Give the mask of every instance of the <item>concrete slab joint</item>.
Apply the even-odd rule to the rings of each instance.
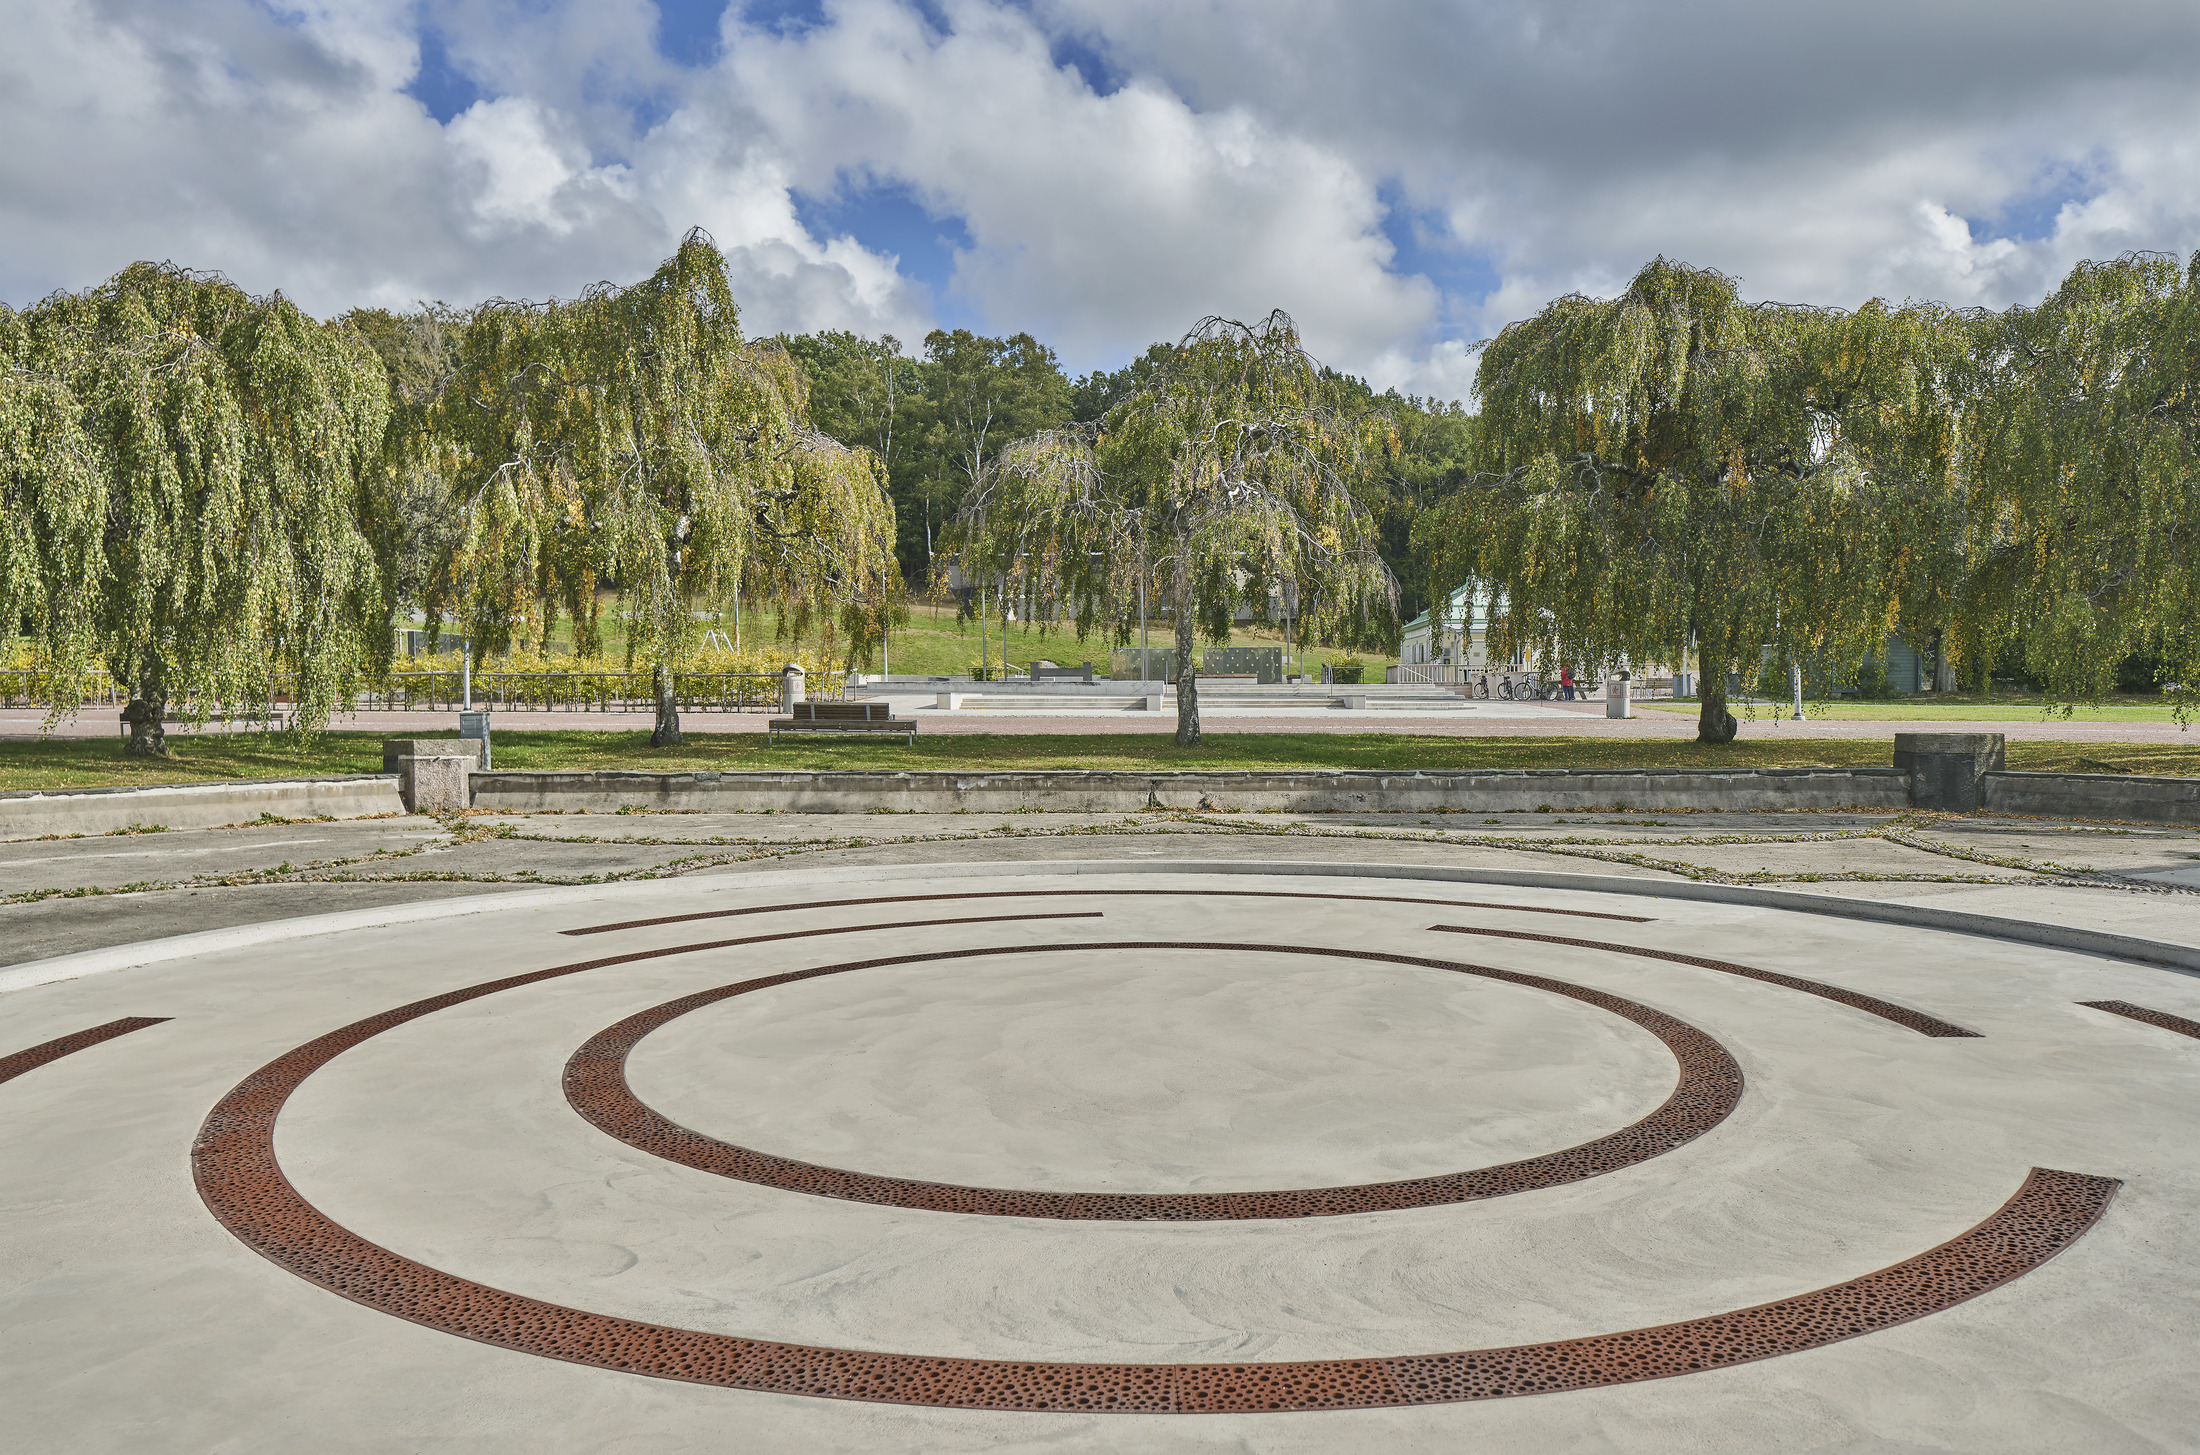
[[[1911,807],[1968,814],[1984,806],[1980,782],[1986,773],[2005,771],[2005,740],[2003,734],[1899,733],[1895,735],[1894,765],[1909,777]]]
[[[470,759],[455,754],[431,756],[409,755],[397,759],[400,796],[409,812],[424,814],[464,812],[469,806]]]

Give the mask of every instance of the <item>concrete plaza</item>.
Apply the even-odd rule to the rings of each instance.
[[[33,1450],[2076,1450],[2191,1449],[2200,1343],[2200,1160],[2188,1135],[2199,1079],[2200,980],[2157,962],[2042,943],[2054,925],[2140,937],[2200,965],[2200,841],[2188,830],[1875,815],[1528,816],[1468,827],[1398,815],[635,816],[333,822],[0,845],[0,1109],[0,1443]],[[1996,934],[1821,913],[1850,900],[1999,917]]]

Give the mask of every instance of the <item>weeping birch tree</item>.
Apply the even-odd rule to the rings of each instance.
[[[2184,265],[2173,255],[2150,253],[2079,265],[2042,304],[1978,319],[1982,374],[1976,444],[1979,518],[1990,523],[1975,546],[1974,669],[1983,676],[1995,646],[2021,645],[2028,669],[2065,701],[2097,699],[2115,687],[2118,660],[2133,654],[2156,658],[2188,706],[2200,675],[2200,403],[2200,252]]]
[[[679,743],[676,676],[699,638],[698,609],[721,606],[736,589],[777,597],[798,623],[819,612],[835,614],[849,630],[851,651],[869,650],[896,584],[893,511],[873,453],[844,447],[809,427],[804,372],[780,345],[743,341],[721,254],[698,229],[650,279],[625,288],[599,284],[576,301],[539,304],[492,301],[473,311],[454,373],[427,414],[427,435],[459,497],[465,525],[455,559],[462,620],[479,648],[500,650],[527,616],[538,638],[560,607],[573,615],[583,645],[595,640],[597,583],[615,582],[628,612],[628,648],[652,672],[657,708],[653,745]]]
[[[949,549],[970,579],[1001,582],[1012,594],[1038,605],[1067,603],[1079,637],[1103,625],[1117,641],[1128,641],[1142,584],[1150,583],[1175,620],[1179,746],[1201,741],[1193,650],[1196,632],[1226,641],[1241,603],[1266,620],[1271,599],[1315,603],[1299,620],[1344,640],[1368,637],[1395,605],[1396,586],[1375,548],[1376,523],[1352,492],[1390,438],[1388,421],[1376,411],[1351,409],[1336,380],[1304,351],[1294,322],[1279,310],[1253,326],[1210,316],[1196,325],[1132,392],[1096,424],[1044,431],[1004,449],[976,481],[954,522]]]
[[[1791,662],[1867,655],[1906,611],[1937,611],[1963,538],[1938,528],[1964,492],[1958,430],[1967,323],[1945,309],[1870,306],[1856,314],[1741,301],[1732,279],[1657,259],[1615,300],[1563,297],[1485,346],[1478,373],[1484,474],[1417,523],[1414,539],[1440,579],[1479,578],[1503,598],[1492,627],[1498,649],[1597,671],[1619,663],[1695,659],[1701,677],[1700,742],[1728,743],[1737,729],[1725,694],[1728,671],[1755,664],[1763,643]]]
[[[49,703],[58,714],[79,708],[98,664],[129,690],[130,753],[163,755],[171,706],[200,719],[216,708],[265,710],[281,671],[295,683],[295,726],[318,727],[363,673],[386,668],[390,650],[382,575],[365,525],[389,407],[382,366],[355,332],[311,320],[280,295],[253,299],[219,276],[142,262],[83,294],[58,294],[20,314],[0,306],[0,619],[30,618],[50,673]]]

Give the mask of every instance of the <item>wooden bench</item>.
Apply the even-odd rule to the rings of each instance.
[[[912,720],[892,718],[890,705],[883,702],[841,702],[817,701],[793,704],[790,716],[771,719],[768,724],[768,745],[775,745],[780,734],[889,734],[902,736],[912,746],[918,725]]]

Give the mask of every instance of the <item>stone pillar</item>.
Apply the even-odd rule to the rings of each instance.
[[[793,706],[806,700],[805,693],[806,673],[800,665],[789,663],[782,670],[783,683],[782,712],[791,715]]]
[[[1981,802],[1981,775],[2005,768],[2003,734],[1897,733],[1894,740],[1894,765],[1909,775],[1911,805],[1921,809],[1967,813],[1977,811]]]
[[[403,756],[397,762],[400,796],[408,811],[418,814],[461,813],[470,807],[469,776],[470,758],[458,756]]]

